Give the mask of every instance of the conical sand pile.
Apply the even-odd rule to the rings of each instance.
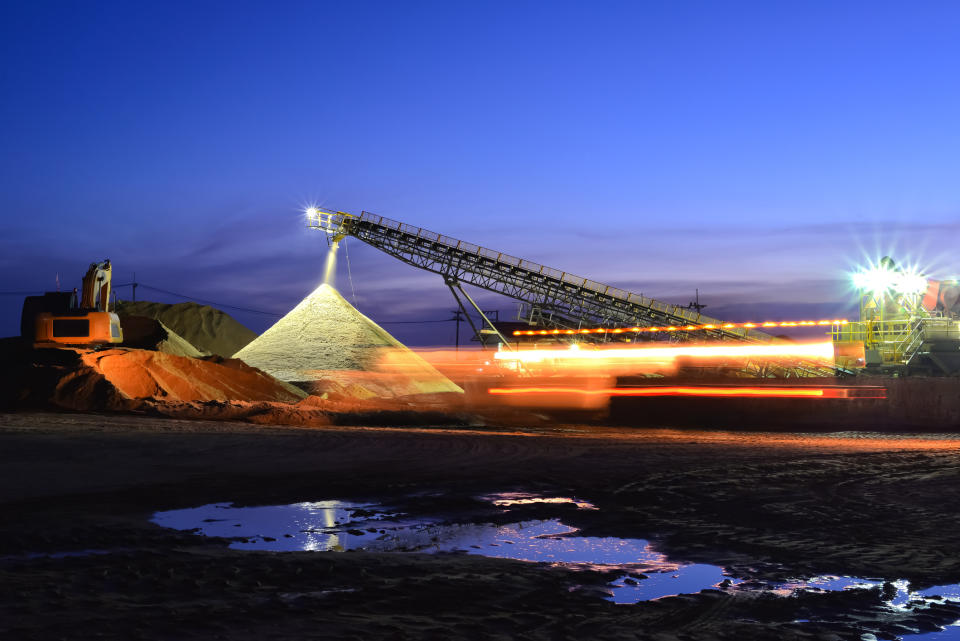
[[[232,356],[281,380],[290,382],[335,381],[348,386],[362,385],[380,395],[435,394],[462,390],[351,305],[331,286],[324,283],[264,333]]]

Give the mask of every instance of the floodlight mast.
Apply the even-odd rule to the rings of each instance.
[[[927,287],[927,278],[911,270],[903,270],[889,257],[884,257],[877,265],[858,271],[852,275],[853,286],[859,291],[859,312],[861,321],[876,321],[883,323],[888,300],[894,302],[903,310],[911,314],[922,313],[921,298]],[[875,313],[869,312],[875,309]]]

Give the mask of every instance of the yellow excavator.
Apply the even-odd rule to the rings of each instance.
[[[91,264],[82,281],[81,298],[78,305],[77,292],[47,292],[41,296],[30,296],[25,299],[21,319],[21,336],[39,347],[76,346],[92,346],[121,343],[123,336],[118,315],[109,310],[112,275],[112,267],[109,259]]]

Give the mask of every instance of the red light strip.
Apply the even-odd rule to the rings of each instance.
[[[511,333],[515,336],[597,334],[614,334],[652,332],[694,331],[739,328],[751,329],[756,328],[793,327],[808,327],[842,325],[848,324],[847,319],[838,319],[832,320],[826,319],[815,321],[769,321],[758,323],[749,322],[741,323],[727,323],[675,326],[645,327],[603,328],[562,329],[542,330],[516,330]]]
[[[683,396],[745,398],[753,397],[776,398],[886,398],[886,390],[882,388],[825,388],[803,387],[690,387],[668,386],[652,386],[632,388],[608,388],[595,390],[566,387],[540,387],[490,388],[487,393],[495,395],[552,394],[567,394],[621,396]]]

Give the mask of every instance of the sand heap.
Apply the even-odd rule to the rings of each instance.
[[[174,304],[169,304],[141,301],[119,301],[116,312],[122,316],[144,316],[157,320],[199,350],[228,358],[256,338],[256,333],[244,326],[227,314],[212,307],[191,302]]]
[[[176,401],[225,401],[229,400],[254,401],[297,402],[307,395],[299,389],[277,380],[235,360],[212,361],[185,357],[145,350],[109,349],[98,351],[87,351],[80,353],[83,363],[98,372],[125,397],[130,399],[149,398]]]
[[[0,408],[57,407],[78,410],[120,410],[137,408],[137,401],[147,399],[163,402],[224,402],[289,404],[303,399],[308,395],[298,388],[278,380],[237,360],[214,357],[199,359],[151,350],[120,348],[96,350],[73,348],[33,348],[29,343],[16,339],[2,339],[0,343],[0,354],[6,366],[0,372]]]
[[[120,317],[124,340],[122,344],[126,347],[157,351],[170,354],[195,358],[203,357],[206,353],[200,351],[185,339],[161,322],[153,318],[143,316],[125,315]]]
[[[260,336],[233,356],[281,380],[299,383],[313,383],[307,386],[314,393],[342,394],[356,398],[373,397],[387,398],[420,394],[459,393],[461,389],[351,305],[331,286],[324,284],[311,293],[290,312]]]

